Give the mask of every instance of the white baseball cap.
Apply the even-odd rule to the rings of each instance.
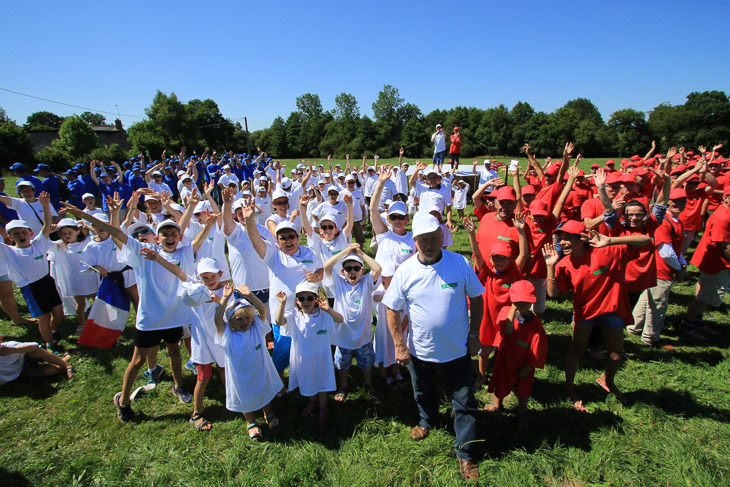
[[[94,198],[96,197],[92,194],[90,193],[86,193],[82,195],[82,200],[86,200],[88,198]]]
[[[276,189],[272,194],[272,201],[274,201],[280,198],[288,198],[288,196],[284,191]]]
[[[407,211],[405,203],[401,201],[396,201],[391,204],[388,209],[388,215],[394,214],[407,215]]]
[[[198,275],[202,275],[204,273],[216,273],[221,272],[221,270],[216,262],[213,258],[207,257],[202,259],[198,263],[196,268]]]
[[[361,257],[354,253],[349,253],[351,254],[346,255],[342,260],[343,263],[349,261],[354,261],[359,263],[359,264],[365,266]]]
[[[32,231],[31,227],[30,226],[26,221],[22,220],[13,220],[7,224],[5,228],[6,232],[9,232],[14,229],[19,228],[24,228]]]
[[[280,231],[287,230],[291,230],[295,232],[297,232],[296,226],[291,222],[288,220],[284,220],[277,225],[275,230],[275,234],[277,234],[277,236]]]
[[[59,229],[65,227],[69,227],[78,228],[80,223],[76,220],[71,218],[64,218],[60,220],[59,220],[57,224],[57,229]]]
[[[439,229],[440,227],[438,220],[433,216],[429,214],[423,214],[421,213],[414,218],[412,229],[412,233],[414,238],[424,234],[430,233],[435,231]]]
[[[203,212],[210,209],[210,205],[208,201],[202,201],[198,202],[194,210],[194,214]]]
[[[159,233],[163,228],[170,227],[176,228],[179,232],[182,232],[181,228],[179,224],[172,220],[168,219],[169,220],[164,220],[157,225],[157,230],[156,232],[159,236]]]
[[[307,282],[309,281],[303,281],[296,286],[295,291],[295,295],[304,292],[308,292],[313,293],[316,297],[318,294],[319,287],[317,283]]]
[[[285,177],[281,179],[281,184],[282,188],[287,188],[291,187],[292,183],[292,181],[290,178],[286,177]]]

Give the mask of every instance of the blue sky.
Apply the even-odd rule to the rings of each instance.
[[[345,91],[356,96],[362,113],[372,116],[371,104],[384,84],[396,86],[405,100],[419,106],[424,113],[461,105],[485,108],[524,101],[547,113],[578,97],[590,98],[606,119],[616,110],[629,107],[647,111],[662,102],[681,105],[690,91],[727,90],[730,71],[726,25],[730,2],[621,1],[531,2],[418,2],[414,1],[324,2],[180,2],[5,2],[0,23],[5,41],[0,56],[0,88],[100,110],[142,116],[157,90],[176,93],[182,100],[212,98],[226,118],[248,117],[250,130],[267,127],[276,116],[288,117],[298,95],[308,92],[319,93],[325,109],[333,108],[335,95]],[[0,91],[0,105],[20,124],[34,111],[48,110],[63,116],[84,111]],[[125,127],[140,119],[122,116]]]

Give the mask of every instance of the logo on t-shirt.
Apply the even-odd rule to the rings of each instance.
[[[529,348],[528,344],[520,340],[517,340],[516,343],[517,345],[525,348]]]
[[[306,260],[302,260],[301,263],[313,263],[313,260],[305,259]]]
[[[323,335],[327,334],[327,330],[319,330],[315,333],[318,335]]]
[[[34,260],[39,260],[43,258],[43,255],[38,256],[34,257]]]
[[[454,282],[455,283],[446,283],[441,285],[441,289],[455,288],[458,287],[458,283]]]
[[[504,283],[503,285],[502,283],[502,288],[508,289],[511,288],[512,283]]]
[[[261,345],[259,344],[255,347],[255,351],[257,351],[261,349]]]
[[[593,272],[593,275],[596,276],[600,275],[600,274],[605,272],[609,270],[609,267],[607,266],[602,266],[597,270]]]
[[[509,237],[503,236],[498,236],[497,239],[509,242],[513,242],[512,241]]]
[[[401,249],[402,252],[408,253],[412,253],[412,249],[408,248],[406,249]]]

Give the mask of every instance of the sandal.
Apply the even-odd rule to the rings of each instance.
[[[429,433],[429,429],[421,427],[420,425],[416,425],[410,432],[410,437],[412,440],[419,441],[425,439]]]
[[[338,390],[334,397],[334,400],[338,402],[344,402],[347,397],[349,392],[347,388],[342,387],[338,389]]]
[[[280,425],[280,421],[276,416],[276,414],[272,412],[271,414],[265,415],[265,420],[269,428],[274,428]]]
[[[212,425],[209,421],[205,419],[201,413],[193,413],[189,421],[195,428],[199,432],[205,431],[209,431],[212,429]]]
[[[491,404],[486,404],[482,409],[483,411],[500,413],[504,412],[504,408],[502,407],[495,407],[493,404],[489,403]]]
[[[589,412],[585,407],[582,400],[576,400],[573,404],[573,408],[577,411],[583,413],[587,413]]]
[[[261,432],[257,423],[255,422],[254,422],[247,425],[248,434],[251,440],[256,441],[257,441],[261,440],[263,436]]]
[[[316,407],[318,402],[316,400],[314,401],[310,401],[308,405],[304,408],[301,414],[302,417],[310,417],[313,413]]]

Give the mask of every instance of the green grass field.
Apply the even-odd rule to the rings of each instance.
[[[418,416],[410,389],[393,391],[378,383],[378,400],[371,400],[361,387],[362,375],[355,369],[351,375],[356,390],[343,406],[330,401],[330,419],[325,428],[298,416],[307,401],[294,393],[288,400],[275,400],[273,406],[283,423],[276,431],[264,428],[265,442],[253,443],[248,438],[243,417],[225,410],[223,385],[214,378],[205,401],[205,416],[215,423],[211,432],[199,434],[187,422],[193,406],[180,404],[172,395],[168,356],[162,351],[159,358],[166,370],[160,385],[133,404],[139,420],[128,425],[117,421],[112,397],[121,387],[122,374],[132,354],[132,321],[112,351],[83,349],[72,359],[78,375],[71,381],[14,382],[0,387],[0,435],[5,443],[0,451],[0,485],[453,485],[462,483],[452,448],[451,408],[445,393],[442,397],[443,430],[436,430],[425,440],[416,444],[407,437]],[[730,367],[727,304],[704,317],[723,337],[701,347],[679,336],[672,326],[677,324],[692,297],[697,271],[690,267],[688,282],[674,287],[664,338],[677,349],[672,352],[650,349],[634,337],[627,337],[625,347],[631,358],[618,374],[617,383],[632,404],[624,408],[594,383],[603,368],[585,356],[576,379],[579,392],[588,402],[589,414],[575,413],[563,391],[563,361],[570,342],[571,303],[568,299],[550,300],[544,320],[549,337],[549,350],[546,368],[537,372],[530,407],[531,431],[523,436],[516,431],[516,398],[507,399],[507,414],[481,413],[478,426],[482,456],[479,462],[483,485],[728,485],[730,449]],[[39,341],[38,330],[14,327],[6,320],[0,320],[0,332],[6,340]],[[468,254],[468,238],[463,229],[454,235],[454,250]],[[76,328],[71,318],[65,320],[62,330],[68,335]],[[185,371],[185,386],[192,391],[196,377]],[[481,405],[489,399],[485,389],[476,394]],[[74,340],[63,340],[64,347],[75,347]],[[22,310],[27,313],[22,296],[17,295]]]

